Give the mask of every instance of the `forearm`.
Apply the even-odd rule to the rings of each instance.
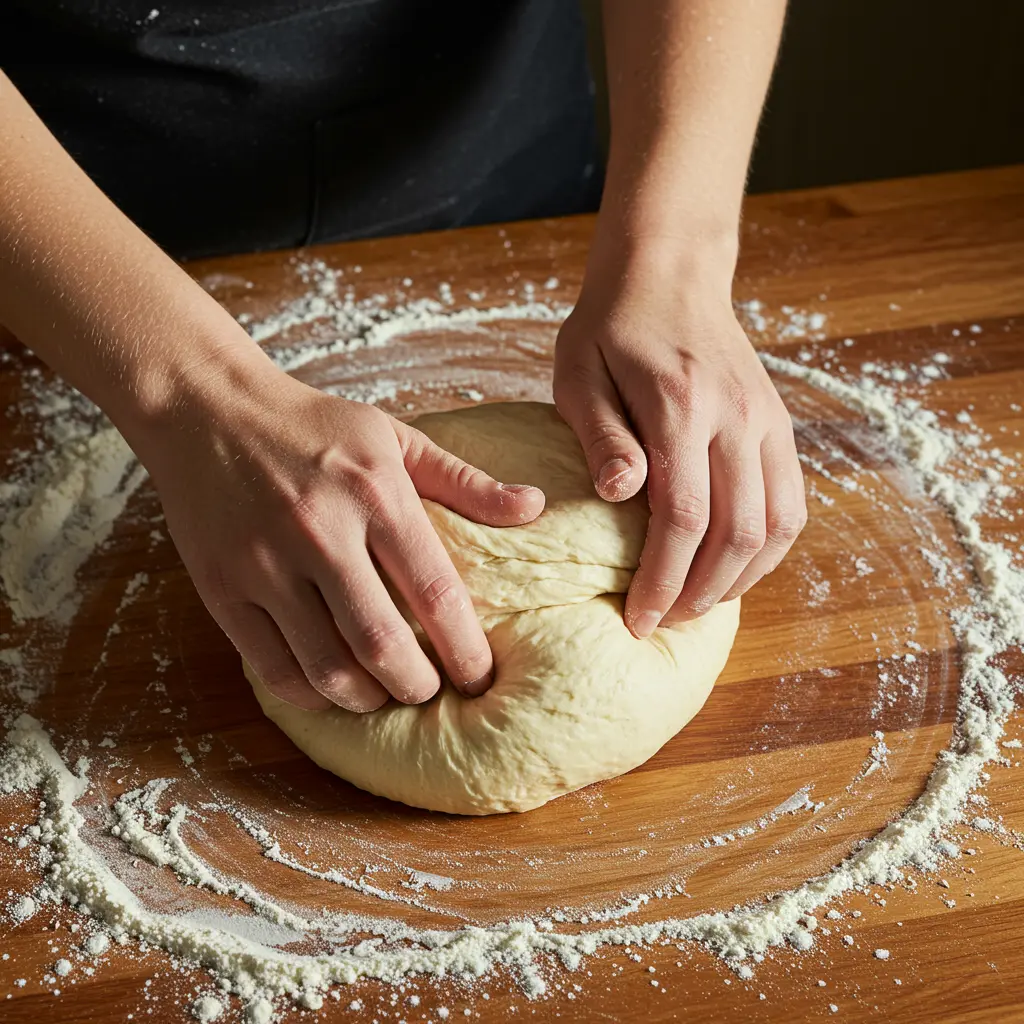
[[[611,119],[611,143],[605,191],[599,218],[597,243],[624,249],[656,248],[669,251],[705,247],[720,250],[726,263],[734,260],[741,203],[750,154],[778,46],[786,0],[647,0],[637,5],[618,0],[605,0],[604,13]]]
[[[180,398],[180,393],[218,366],[240,366],[261,354],[227,313],[117,209],[88,178],[53,137],[4,75],[0,74],[0,322],[70,382],[102,406],[126,435],[144,433],[148,424],[159,420]]]

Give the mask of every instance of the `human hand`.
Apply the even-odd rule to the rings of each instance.
[[[741,595],[782,560],[806,522],[806,504],[790,416],[734,314],[730,298],[732,267],[667,276],[656,259],[624,266],[611,259],[593,258],[579,302],[561,329],[556,346],[554,389],[557,408],[580,438],[598,493],[608,501],[621,501],[639,492],[646,477],[651,518],[642,558],[626,599],[625,620],[632,633],[645,638],[659,625],[702,616],[717,602]]]
[[[143,457],[159,490],[170,532],[207,608],[272,693],[293,705],[320,710],[335,704],[359,713],[380,707],[390,695],[407,704],[427,700],[439,689],[439,675],[384,585],[382,571],[400,593],[432,643],[448,677],[467,697],[481,694],[491,684],[492,656],[468,594],[426,515],[419,496],[436,501],[477,522],[506,527],[535,519],[544,506],[539,489],[502,484],[437,447],[422,433],[372,407],[325,395],[282,374],[268,362],[243,384],[205,389],[216,399],[199,398],[176,414],[174,433],[148,439]]]
[[[302,707],[368,710],[384,703],[389,693],[406,702],[426,700],[439,686],[439,676],[390,596],[380,571],[404,597],[455,685],[470,696],[488,687],[493,661],[467,592],[419,503],[419,494],[490,526],[512,525],[536,518],[544,504],[539,490],[506,488],[437,448],[426,437],[375,409],[323,395],[281,374],[221,306],[130,222],[82,172],[0,70],[0,322],[105,411],[147,467],[162,499],[171,533],[204,603],[273,693]]]

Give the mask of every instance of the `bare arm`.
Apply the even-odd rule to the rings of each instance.
[[[135,443],[166,414],[175,397],[178,381],[196,379],[203,363],[243,369],[267,362],[230,315],[110,203],[61,147],[2,72],[0,77],[0,321],[62,376],[102,407],[129,439]]]
[[[105,199],[52,136],[7,79],[0,73],[0,322],[106,411],[143,461],[157,486],[173,538],[206,606],[274,693],[304,707],[370,710],[392,695],[408,703],[424,700],[437,690],[440,678],[385,588],[376,563],[386,570],[431,638],[452,681],[469,695],[484,691],[491,680],[492,657],[466,591],[424,513],[420,494],[493,526],[534,519],[544,503],[540,491],[508,489],[437,448],[420,433],[370,407],[325,396],[282,374],[223,309]]]
[[[611,150],[598,242],[633,242],[630,257],[649,256],[651,241],[662,241],[664,255],[693,254],[698,246],[719,250],[724,270],[731,271],[735,256],[737,230],[748,163],[778,45],[785,6],[784,0],[653,0],[637,5],[607,0],[604,9],[612,130]]]
[[[737,596],[780,562],[807,518],[790,418],[733,314],[730,289],[738,250],[738,228],[747,166],[777,47],[784,13],[784,0],[646,0],[642,5],[606,0],[604,10],[611,111],[611,149],[606,184],[580,301],[561,331],[556,350],[555,395],[560,409],[580,437],[599,493],[608,500],[624,500],[647,482],[652,516],[643,558],[627,599],[626,621],[636,635],[646,636],[660,623],[699,616],[719,600]]]

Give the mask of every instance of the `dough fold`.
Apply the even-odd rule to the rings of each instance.
[[[471,593],[495,657],[495,685],[480,698],[463,699],[448,682],[430,702],[411,706],[393,702],[362,716],[339,708],[316,713],[292,707],[270,694],[247,665],[243,666],[265,713],[316,763],[368,792],[431,810],[474,815],[528,810],[594,782],[621,775],[647,760],[699,711],[726,662],[738,625],[739,600],[718,605],[699,620],[657,630],[649,640],[634,639],[622,621],[624,596],[639,560],[649,516],[645,495],[614,505],[596,497],[579,444],[551,405],[508,402],[425,416],[413,423],[439,445],[503,481],[539,485],[548,497],[545,511],[536,522],[504,530],[475,524],[432,502],[424,501],[429,516]]]

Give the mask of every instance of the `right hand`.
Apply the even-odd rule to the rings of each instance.
[[[390,695],[407,702],[426,700],[438,689],[439,676],[384,586],[382,570],[425,630],[449,679],[468,696],[489,686],[493,660],[468,594],[428,520],[418,494],[472,519],[499,527],[535,519],[544,505],[542,492],[505,487],[436,447],[422,434],[373,408],[329,397],[283,375],[221,306],[133,225],[81,171],[0,70],[0,323],[103,409],[136,451],[158,488],[172,536],[207,608],[274,694],[296,705],[321,709],[335,704],[361,712],[380,707]]]
[[[440,677],[390,595],[380,573],[385,573],[427,634],[449,679],[466,696],[477,696],[490,686],[494,661],[467,590],[430,523],[419,498],[431,499],[474,521],[493,526],[511,526],[533,520],[543,510],[544,496],[538,488],[502,484],[436,446],[424,434],[370,406],[325,395],[266,365],[247,386],[206,389],[217,398],[176,411],[173,435],[149,446],[145,461],[160,495],[171,535],[206,607],[273,694],[298,707],[317,710],[337,705],[357,713],[377,709],[391,696],[407,704],[426,701],[439,689]]]

